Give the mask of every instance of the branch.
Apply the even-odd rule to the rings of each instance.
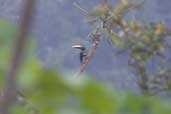
[[[0,98],[0,114],[7,114],[10,107],[14,100],[15,100],[16,96],[16,77],[18,73],[18,71],[21,65],[24,54],[24,53],[26,46],[28,37],[28,32],[31,22],[32,12],[34,5],[35,0],[25,0],[23,3],[23,11],[21,15],[20,23],[18,33],[16,38],[16,42],[13,49],[15,49],[12,52],[12,57],[9,69],[7,72],[5,87],[4,86],[3,94]]]
[[[99,40],[98,41],[94,43],[87,57],[87,58],[86,62],[82,63],[80,67],[80,73],[79,74],[83,72],[86,66],[89,62],[93,56],[94,54],[95,53],[100,41],[100,37],[98,38]]]
[[[93,40],[93,44],[92,47],[89,52],[88,54],[85,62],[81,63],[80,68],[79,74],[78,75],[82,73],[87,65],[90,61],[96,51],[97,48],[101,39],[102,34],[101,33],[101,25],[100,27],[101,23],[96,29],[96,32],[95,33],[91,33],[94,35],[89,35],[90,38],[91,36]]]

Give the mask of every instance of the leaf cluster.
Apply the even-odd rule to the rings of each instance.
[[[136,10],[143,7],[143,3],[131,3],[127,0],[121,0],[121,2],[115,6],[113,6],[108,2],[107,1],[104,3],[95,7],[93,11],[90,11],[89,15],[88,16],[97,20],[98,21],[92,21],[92,23],[97,22],[97,23],[101,23],[101,32],[107,32],[107,40],[108,40],[116,47],[121,49],[121,52],[125,52],[128,53],[129,60],[128,61],[129,65],[133,68],[138,78],[138,84],[142,90],[143,91],[147,91],[144,93],[152,94],[153,89],[150,89],[153,84],[150,83],[151,78],[159,78],[158,75],[165,69],[170,69],[170,55],[168,55],[169,51],[167,51],[171,49],[170,39],[171,33],[171,28],[169,28],[165,27],[164,22],[162,21],[154,23],[155,22],[149,22],[145,23],[139,22],[136,20],[129,20],[125,18],[130,10]],[[153,64],[154,59],[158,60],[155,64],[156,68],[150,68],[149,69],[148,64]],[[163,74],[163,78],[167,77],[169,81],[171,78],[167,73]],[[150,74],[148,71],[151,69]],[[162,89],[166,90],[165,87]],[[170,88],[167,89],[170,90]]]

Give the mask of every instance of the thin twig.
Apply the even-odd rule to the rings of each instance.
[[[80,6],[79,4],[74,2],[73,5],[77,8],[79,9],[86,14],[88,14],[88,11]]]
[[[18,71],[21,65],[24,54],[24,51],[26,47],[28,36],[28,32],[31,22],[32,12],[35,2],[35,0],[27,0],[23,1],[23,11],[21,15],[20,23],[18,33],[16,38],[16,42],[13,49],[15,49],[12,52],[12,57],[9,69],[7,72],[7,76],[6,77],[7,79],[5,84],[6,84],[3,91],[4,93],[4,95],[0,97],[0,114],[7,114],[10,107],[14,100],[15,100],[16,96],[16,77],[18,73]]]

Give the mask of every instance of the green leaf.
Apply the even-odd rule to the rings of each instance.
[[[8,44],[9,47],[9,43],[10,44],[14,41],[14,37],[16,32],[16,28],[15,28],[14,24],[11,23],[4,18],[1,17],[0,20],[0,47],[5,46]]]
[[[123,42],[111,31],[109,32],[108,33],[110,38],[113,44],[119,47],[122,47],[123,46]]]
[[[94,81],[89,80],[89,81],[82,86],[78,91],[77,98],[81,99],[80,100],[81,105],[83,109],[85,109],[94,114],[107,114],[105,113],[110,114],[115,113],[116,109],[116,100],[113,95],[113,93],[108,90],[105,86],[99,84]]]
[[[14,105],[12,108],[11,110],[10,108],[10,114],[27,114],[27,112],[22,106],[18,105]]]

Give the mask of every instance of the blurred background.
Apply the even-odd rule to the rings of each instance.
[[[17,31],[17,26],[20,22],[19,18],[23,12],[22,5],[23,0],[0,0],[0,90],[0,114],[4,111],[8,111],[12,114],[85,114],[171,114],[170,106],[171,86],[171,63],[170,65],[171,57],[170,53],[171,45],[170,41],[171,31],[171,11],[169,11],[171,4],[171,0],[129,0],[135,3],[139,3],[144,2],[144,6],[135,10],[130,10],[126,16],[118,18],[126,12],[112,9],[105,10],[105,5],[109,8],[106,4],[100,5],[103,0],[37,0],[36,8],[33,13],[33,23],[31,27],[31,31],[28,35],[30,39],[34,39],[34,41],[28,41],[28,48],[24,50],[25,52],[24,60],[20,66],[21,55],[15,58],[19,58],[17,65],[15,66],[17,59],[13,59],[14,65],[8,72],[8,68],[12,66],[9,61],[11,57],[11,49],[15,40],[16,32],[24,33],[22,27]],[[110,29],[101,26],[102,30],[106,29],[104,36],[110,38],[111,43],[105,38],[103,38],[92,59],[86,67],[83,74],[77,77],[74,77],[80,68],[79,51],[71,47],[76,44],[82,44],[90,50],[93,43],[88,40],[87,35],[97,27],[87,23],[88,19],[85,14],[73,5],[75,2],[85,9],[95,11],[96,16],[104,23],[103,19],[107,14],[112,12],[112,21],[106,20],[110,22],[106,24]],[[16,79],[5,82],[5,74],[9,72],[9,77],[14,75]],[[111,4],[117,7],[120,0],[109,0]],[[120,50],[119,43],[123,45],[123,49],[126,53],[117,54]],[[126,0],[122,0],[121,6],[125,5],[122,10],[128,5]],[[129,22],[122,26],[125,17]],[[120,32],[125,33],[125,36],[117,36]],[[110,28],[113,23],[117,25]],[[36,43],[36,50],[33,49]],[[20,55],[20,52],[13,55]],[[161,55],[158,58],[158,51]],[[19,72],[14,70],[19,68]],[[18,45],[24,44],[20,42]],[[141,33],[137,35],[138,31]],[[111,36],[111,30],[113,33]],[[122,39],[123,37],[128,39]]]
[[[36,10],[34,13],[34,17],[35,21],[32,27],[32,32],[34,35],[38,44],[36,52],[41,61],[44,66],[51,67],[59,70],[63,73],[65,71],[75,73],[79,68],[79,52],[71,48],[72,45],[82,42],[86,47],[90,47],[89,41],[85,37],[94,27],[86,23],[86,19],[84,14],[75,7],[73,5],[74,2],[78,3],[86,9],[91,9],[103,0],[38,0]],[[104,82],[117,88],[128,89],[135,91],[138,88],[135,82],[136,78],[127,64],[127,55],[121,54],[123,55],[115,56],[115,47],[110,45],[105,39],[100,45],[92,60],[88,65],[86,69],[86,73],[90,74],[95,78]],[[128,18],[133,18],[138,19],[142,21],[155,22],[160,21],[162,18],[165,22],[167,26],[171,24],[171,13],[170,9],[171,5],[171,0],[145,0],[145,4],[143,8],[135,11],[130,11]],[[4,17],[16,23],[19,18],[21,2],[23,0],[0,0],[0,16]],[[118,0],[110,0],[111,4],[115,4]],[[138,2],[143,0],[131,0]]]

